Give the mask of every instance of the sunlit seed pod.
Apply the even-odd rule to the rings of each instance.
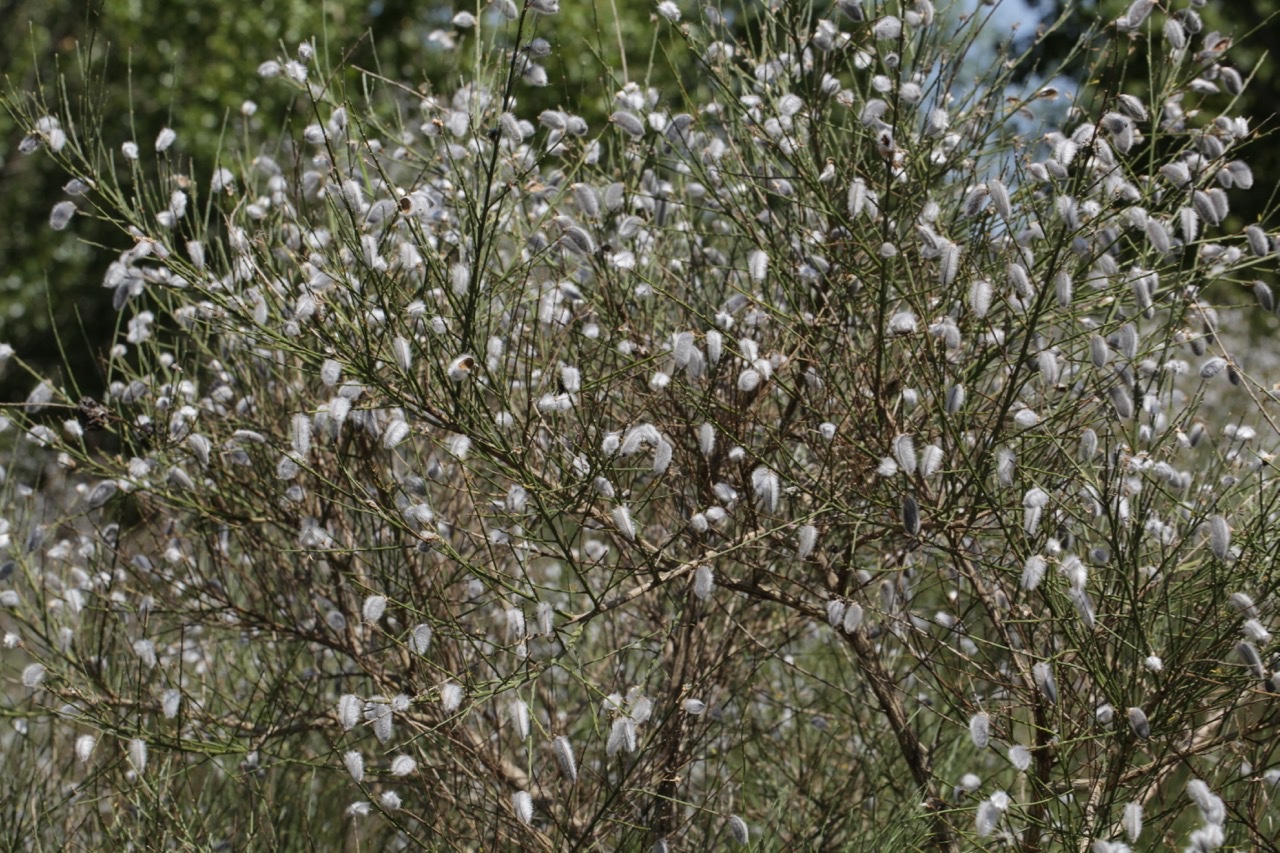
[[[797,533],[797,558],[801,560],[807,559],[813,552],[817,542],[818,536],[818,530],[816,526],[807,524],[800,527]]]
[[[365,598],[362,605],[362,617],[364,622],[369,625],[374,625],[380,621],[386,609],[388,601],[386,597],[381,595],[370,595]]]
[[[751,368],[746,368],[738,375],[737,386],[738,390],[743,393],[750,393],[755,391],[761,383],[762,378],[759,372]]]
[[[953,414],[957,413],[963,408],[966,394],[964,386],[959,384],[951,386],[948,390],[945,403],[945,407],[948,414]]]
[[[867,206],[868,188],[864,179],[856,176],[850,183],[847,194],[846,206],[849,216],[854,219],[858,218]]]
[[[637,733],[635,721],[627,717],[618,717],[613,721],[605,750],[610,757],[621,752],[631,753],[635,752],[637,745]]]
[[[673,456],[673,445],[668,441],[664,439],[659,441],[655,449],[652,469],[654,473],[660,475],[665,473],[669,467]]]
[[[446,682],[439,687],[439,694],[442,707],[445,713],[452,713],[459,708],[464,697],[464,691],[461,686],[453,682]]]
[[[899,468],[908,475],[913,475],[917,469],[917,459],[913,437],[908,434],[901,434],[894,439],[893,448],[893,454]]]
[[[990,742],[990,719],[988,714],[984,711],[976,714],[969,719],[969,737],[976,748],[983,749],[987,748]]]
[[[844,633],[852,635],[856,632],[862,623],[864,614],[863,609],[860,604],[853,602],[849,602],[846,606],[842,615],[840,626]]]
[[[21,674],[21,680],[24,687],[31,689],[35,689],[44,681],[46,674],[46,669],[44,665],[39,663],[31,663],[24,668]]]
[[[842,624],[847,604],[842,600],[838,598],[832,598],[827,601],[826,608],[827,619],[830,626],[833,628],[839,629]]]
[[[1034,591],[1042,581],[1047,567],[1047,562],[1043,556],[1037,555],[1031,555],[1025,562],[1019,585],[1026,591]]]
[[[904,497],[902,504],[902,520],[905,531],[908,536],[913,537],[918,536],[920,529],[920,516],[918,504],[914,497],[908,495]]]
[[[1035,411],[1029,408],[1022,408],[1014,416],[1014,421],[1017,426],[1023,429],[1028,429],[1037,426],[1040,422],[1040,417]]]
[[[409,435],[411,431],[410,425],[405,420],[395,420],[388,424],[382,436],[381,445],[386,449],[393,449],[399,446]]]
[[[749,273],[753,281],[757,283],[763,283],[767,275],[769,263],[769,256],[764,250],[756,249],[751,252],[748,257],[748,267]]]
[[[929,444],[920,452],[919,469],[920,475],[925,478],[929,478],[935,475],[940,469],[944,460],[943,450],[938,445]]]
[[[781,486],[777,474],[765,466],[760,466],[752,471],[752,487],[757,507],[761,512],[776,513],[781,495]]]
[[[1051,666],[1046,662],[1038,662],[1032,666],[1033,679],[1046,700],[1050,704],[1056,704],[1058,695],[1055,680]]]
[[[516,816],[521,823],[528,825],[532,823],[534,811],[533,802],[530,793],[523,791],[518,791],[511,795],[512,806]]]
[[[1001,218],[1008,220],[1012,218],[1013,212],[1007,187],[999,179],[993,178],[987,181],[988,191],[995,210]]]
[[[576,783],[578,776],[576,760],[572,745],[566,736],[561,735],[555,737],[552,742],[552,750],[562,775],[572,783]]]
[[[694,577],[693,590],[696,597],[700,600],[705,601],[709,599],[714,591],[714,573],[710,566],[704,565],[700,565],[695,572]]]
[[[1031,753],[1027,747],[1020,745],[1013,745],[1008,749],[1007,756],[1012,766],[1019,772],[1024,772],[1029,768],[1031,761]]]
[[[92,756],[96,748],[97,743],[97,739],[94,735],[85,734],[77,737],[74,748],[77,759],[82,763],[87,763]]]
[[[1210,379],[1215,377],[1220,374],[1227,365],[1227,359],[1215,356],[1202,363],[1199,373],[1202,379]]]
[[[343,758],[344,766],[354,782],[358,784],[363,781],[365,771],[363,755],[358,751],[353,750],[344,753]]]
[[[130,739],[128,746],[129,761],[135,771],[140,775],[144,774],[147,766],[148,748],[146,741],[140,738]]]
[[[1034,290],[1031,284],[1029,276],[1025,267],[1018,263],[1012,263],[1007,266],[1008,280],[1010,285],[1018,296],[1024,299],[1030,299],[1034,294]]]
[[[619,505],[612,510],[610,514],[615,529],[627,540],[634,541],[636,537],[636,532],[629,508],[624,505]]]
[[[1126,712],[1131,730],[1139,738],[1144,740],[1149,738],[1151,733],[1149,721],[1145,713],[1141,708],[1135,707],[1129,707]]]
[[[721,359],[723,350],[723,336],[718,330],[708,330],[705,335],[704,339],[707,356],[708,361],[713,365],[718,365]]]
[[[410,637],[409,644],[411,650],[418,655],[426,655],[429,651],[433,635],[433,630],[430,625],[424,623],[415,626]]]
[[[969,298],[969,308],[977,318],[984,318],[989,312],[992,302],[994,292],[991,283],[983,278],[975,281],[970,285]]]
[[[1224,801],[1212,791],[1204,781],[1197,779],[1187,781],[1186,788],[1188,796],[1200,811],[1203,819],[1207,824],[1220,825],[1226,822],[1227,813]]]
[[[528,705],[523,699],[515,698],[508,705],[508,716],[520,740],[525,740],[529,737],[531,729],[531,719]]]
[[[1217,559],[1222,560],[1228,559],[1230,555],[1230,528],[1225,518],[1220,515],[1213,515],[1208,521],[1210,550]]]
[[[1141,803],[1132,801],[1125,805],[1122,816],[1121,823],[1123,830],[1131,843],[1136,843],[1141,834],[1143,826],[1143,807]]]
[[[344,730],[350,730],[358,724],[363,706],[363,702],[356,696],[352,694],[345,694],[340,697],[337,709],[339,721]]]

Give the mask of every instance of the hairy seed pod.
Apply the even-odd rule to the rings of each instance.
[[[797,558],[801,560],[807,559],[812,553],[816,545],[818,537],[818,530],[816,526],[810,524],[806,524],[799,528],[797,535]]]
[[[993,290],[991,283],[984,279],[978,279],[971,284],[969,294],[969,308],[977,318],[984,318],[988,313],[992,304]]]
[[[1237,653],[1241,660],[1250,670],[1257,679],[1264,679],[1266,676],[1266,670],[1256,647],[1251,642],[1242,642],[1237,645],[1236,649]]]
[[[565,736],[561,735],[554,738],[552,743],[553,753],[562,774],[572,783],[576,783],[578,775],[576,761],[571,742]]]
[[[1209,520],[1209,536],[1210,550],[1217,559],[1226,560],[1230,555],[1230,528],[1225,518],[1220,515],[1214,515]]]
[[[1042,581],[1047,567],[1047,561],[1041,555],[1031,555],[1025,562],[1020,581],[1021,587],[1027,591],[1034,591]]]
[[[903,434],[894,438],[893,450],[894,456],[899,468],[908,475],[913,475],[917,468],[917,458],[912,435]]]
[[[841,622],[841,629],[847,634],[853,635],[860,626],[863,620],[863,609],[860,604],[853,602],[849,602],[845,608]]]
[[[1131,843],[1136,843],[1140,836],[1143,826],[1143,805],[1135,800],[1125,804],[1121,822],[1123,829]]]
[[[978,749],[986,749],[990,742],[990,718],[986,712],[979,712],[969,719],[969,732],[971,740]]]
[[[1135,707],[1129,707],[1126,712],[1131,730],[1139,738],[1144,740],[1149,739],[1151,733],[1149,721],[1145,713],[1141,708]]]
[[[710,598],[714,590],[714,574],[712,568],[706,565],[700,565],[695,572],[693,588],[695,596],[700,600],[705,601]]]
[[[1089,342],[1091,363],[1098,369],[1105,367],[1110,357],[1110,351],[1104,339],[1100,335],[1092,334]]]

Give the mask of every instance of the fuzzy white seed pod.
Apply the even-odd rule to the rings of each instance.
[[[92,756],[96,748],[97,740],[95,736],[86,734],[78,737],[75,742],[75,753],[78,760],[82,763],[87,763]]]
[[[453,682],[446,682],[440,686],[439,691],[442,708],[446,713],[452,713],[459,708],[464,697],[464,692],[461,686]]]
[[[575,754],[571,743],[566,736],[561,735],[553,738],[552,747],[554,756],[562,774],[573,784],[577,781],[578,775]]]
[[[917,467],[917,458],[912,435],[903,434],[896,437],[893,444],[893,453],[899,469],[909,476],[915,474]]]
[[[135,771],[140,775],[144,774],[147,766],[148,750],[148,746],[145,740],[138,738],[130,740],[128,747],[129,759]]]
[[[363,620],[366,624],[373,625],[380,621],[386,609],[388,601],[386,597],[381,595],[370,595],[364,599],[362,607],[362,614]]]
[[[856,602],[850,602],[845,606],[840,626],[844,633],[852,635],[857,632],[863,620],[864,612],[860,604]]]
[[[714,590],[714,573],[710,566],[702,565],[695,570],[693,589],[695,596],[700,600],[704,601],[710,598]]]
[[[802,526],[797,533],[797,558],[801,560],[807,559],[812,553],[816,545],[818,537],[818,530],[816,526],[809,524]]]
[[[828,599],[826,610],[828,622],[832,628],[839,628],[842,624],[844,615],[846,608],[846,604],[843,600],[836,598]]]
[[[1141,803],[1132,801],[1125,805],[1123,812],[1121,823],[1123,830],[1131,843],[1136,843],[1140,837],[1143,826],[1143,807]]]
[[[1037,555],[1031,555],[1025,562],[1020,582],[1022,589],[1029,591],[1034,591],[1042,581],[1047,567],[1047,562],[1043,556]]]
[[[358,751],[352,751],[344,752],[343,759],[343,763],[354,782],[358,784],[362,782],[364,778],[364,760],[362,754]]]
[[[994,292],[991,283],[984,279],[973,281],[970,287],[969,296],[969,308],[977,318],[985,318],[991,307]]]
[[[514,811],[520,822],[527,825],[532,823],[534,811],[532,797],[527,791],[518,791],[512,795],[511,799]]]
[[[752,485],[757,507],[761,512],[776,513],[779,504],[781,488],[777,474],[765,466],[760,466],[752,471]]]
[[[625,505],[621,505],[616,507],[611,511],[610,516],[616,530],[627,540],[634,541],[636,537],[636,532],[629,508]]]
[[[990,718],[986,712],[979,712],[971,717],[969,721],[969,732],[971,740],[978,749],[986,749],[990,742]]]

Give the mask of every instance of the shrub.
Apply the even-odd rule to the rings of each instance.
[[[1276,574],[1273,394],[1233,351],[1235,316],[1275,306],[1255,270],[1275,268],[1275,239],[1261,224],[1227,233],[1230,191],[1254,180],[1239,152],[1252,130],[1230,107],[1243,82],[1223,36],[1198,31],[1195,4],[1168,14],[1141,0],[1071,55],[1072,79],[1109,82],[1070,98],[1045,84],[1010,88],[1036,44],[992,43],[985,6],[967,17],[929,4],[779,3],[736,37],[716,10],[658,5],[655,39],[700,57],[701,86],[665,94],[631,81],[614,95],[607,126],[588,125],[581,105],[529,115],[520,106],[546,48],[529,29],[554,24],[555,2],[501,0],[477,22],[505,35],[477,53],[465,79],[432,94],[368,74],[350,91],[320,55],[266,60],[263,85],[295,88],[301,116],[277,137],[252,135],[203,173],[182,161],[182,139],[119,141],[36,99],[14,103],[30,139],[74,178],[51,226],[99,216],[132,238],[105,278],[122,329],[99,391],[63,387],[32,371],[32,398],[12,412],[3,592],[12,733],[6,755],[14,837],[47,844],[270,847],[361,845],[637,849],[734,843],[775,849],[987,846],[1112,850],[1170,835],[1198,849],[1265,844],[1274,814],[1277,673],[1267,644]],[[1124,80],[1126,55],[1151,50],[1150,80]]]

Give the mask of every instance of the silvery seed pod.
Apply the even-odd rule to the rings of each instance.
[[[1150,738],[1150,725],[1147,717],[1145,713],[1141,708],[1135,707],[1129,707],[1127,710],[1127,716],[1131,729],[1138,738],[1145,740]]]

